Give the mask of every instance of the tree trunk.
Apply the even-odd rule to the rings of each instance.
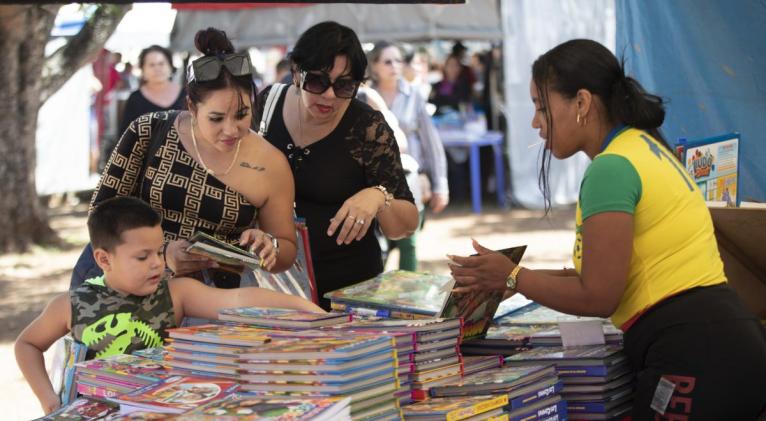
[[[0,252],[25,251],[30,244],[56,244],[60,241],[49,225],[46,210],[40,203],[37,196],[35,179],[36,157],[36,129],[39,108],[45,100],[63,85],[77,70],[91,61],[114,31],[131,5],[101,5],[94,11],[78,34],[46,60],[44,53],[59,7],[58,5],[0,5],[0,51],[2,55],[0,67]]]
[[[49,226],[45,210],[38,200],[35,182],[35,165],[36,161],[35,136],[40,99],[41,71],[44,61],[44,51],[58,8],[49,6],[3,5],[0,9],[0,50],[3,56],[0,76],[0,251],[25,251],[30,243],[49,243],[57,241],[57,236]]]

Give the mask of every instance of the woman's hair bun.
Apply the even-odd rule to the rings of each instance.
[[[211,27],[206,28],[198,31],[195,36],[195,46],[199,51],[205,55],[212,55],[229,54],[234,52],[234,47],[224,31]]]

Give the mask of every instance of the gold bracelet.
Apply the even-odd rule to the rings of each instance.
[[[512,270],[506,280],[506,287],[511,290],[515,291],[517,286],[517,278],[519,273],[522,268],[519,264],[512,269]]]

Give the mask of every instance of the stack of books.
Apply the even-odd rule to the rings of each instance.
[[[463,371],[462,361],[459,351],[459,344],[461,340],[462,322],[460,318],[445,319],[439,318],[412,320],[386,319],[373,316],[355,316],[352,322],[332,327],[328,330],[353,332],[377,335],[384,334],[393,336],[397,344],[397,353],[400,389],[397,395],[401,404],[405,404],[413,400],[422,400],[426,398],[428,385],[441,380],[459,378]]]
[[[80,420],[113,419],[106,417],[119,411],[119,406],[113,403],[107,402],[101,400],[84,397],[80,397],[62,406],[56,410],[45,416],[34,421]]]
[[[164,362],[126,354],[122,354],[100,359],[95,359],[77,363],[75,367],[75,380],[77,392],[84,396],[99,398],[108,398],[131,392],[135,390],[157,382],[170,376],[170,368]]]
[[[323,397],[346,396],[351,398],[351,412],[354,419],[374,415],[399,414],[399,404],[394,395],[398,387],[397,361],[394,341],[391,336],[355,333],[308,330],[302,331],[279,331],[241,325],[203,325],[169,330],[170,341],[167,363],[176,369],[187,369],[192,373],[217,376],[234,380],[242,384],[242,390],[267,397],[276,396]]]
[[[532,333],[529,339],[529,346],[534,347],[555,346],[559,347],[563,346],[561,334],[559,329],[548,326],[546,329],[540,330]],[[609,322],[605,322],[603,325],[603,331],[606,344],[613,344],[618,345],[622,344],[623,338],[623,332]]]
[[[451,398],[465,396],[488,395],[501,395],[507,399],[507,403],[504,407],[504,414],[508,415],[510,419],[535,419],[556,416],[560,419],[567,418],[566,402],[562,400],[561,393],[563,384],[556,374],[554,365],[534,365],[536,366],[513,367],[509,366],[482,371],[465,377],[459,381],[432,388],[430,392],[433,397],[444,398]]]
[[[531,337],[536,333],[543,331],[552,329],[552,325],[493,325],[488,330],[484,338],[478,338],[464,342],[461,346],[461,352],[465,355],[502,355],[509,356],[524,350],[529,349]]]
[[[522,352],[506,358],[506,365],[523,367],[531,365],[552,364],[556,365],[556,372],[563,383],[562,396],[569,404],[568,412],[571,418],[582,419],[608,419],[628,413],[632,407],[632,386],[633,374],[628,365],[627,358],[619,345],[596,345],[570,348],[554,347],[537,348]]]

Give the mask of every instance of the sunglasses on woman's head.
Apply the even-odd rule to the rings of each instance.
[[[222,68],[224,67],[234,76],[252,75],[252,65],[248,53],[233,53],[219,56],[204,56],[193,61],[188,79],[190,81],[205,82],[217,79],[219,76]]]
[[[349,77],[341,77],[332,82],[327,74],[321,73],[310,73],[302,70],[301,75],[301,88],[310,93],[320,95],[327,91],[331,86],[336,97],[346,99],[354,97],[359,83]]]

